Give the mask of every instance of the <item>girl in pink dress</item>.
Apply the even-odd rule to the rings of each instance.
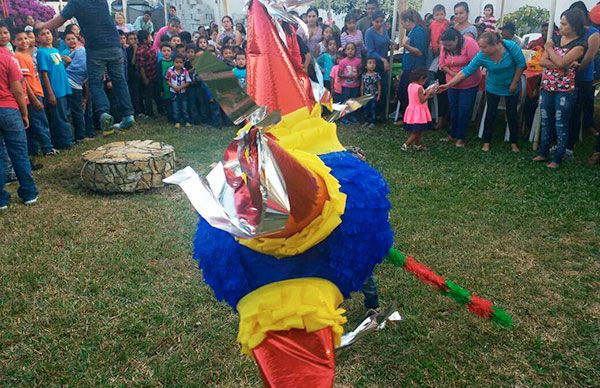
[[[436,92],[434,87],[424,90],[423,85],[427,82],[428,76],[428,70],[425,68],[415,68],[410,75],[410,83],[408,87],[408,93],[409,103],[404,116],[404,129],[410,133],[409,137],[401,147],[401,151],[407,151],[409,146],[413,145],[418,150],[426,150],[426,148],[422,143],[422,132],[430,128],[432,118],[426,101]]]

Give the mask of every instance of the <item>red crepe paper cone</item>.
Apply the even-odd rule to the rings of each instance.
[[[421,263],[415,261],[413,257],[409,256],[406,260],[404,267],[405,270],[412,273],[423,282],[428,284],[438,289],[445,287],[446,282],[444,278],[438,275],[425,265]]]
[[[328,327],[308,334],[304,329],[293,329],[285,331],[268,332],[266,338],[253,351],[254,356],[257,363],[265,386],[278,388],[289,387],[301,387],[322,388],[333,387],[335,368],[333,335],[330,328]]]
[[[288,52],[280,38],[264,6],[258,1],[252,1],[248,14],[247,63],[247,92],[259,106],[267,106],[270,112],[280,110],[282,116],[306,106],[310,110],[314,104],[310,90],[311,86],[308,77],[296,71]]]
[[[472,294],[471,299],[471,303],[467,305],[467,308],[473,313],[483,318],[490,318],[493,312],[492,309],[492,301],[482,298],[481,298],[474,294]]]

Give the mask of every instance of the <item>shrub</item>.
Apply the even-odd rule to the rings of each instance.
[[[9,16],[13,18],[15,26],[20,27],[24,26],[27,16],[32,16],[37,21],[46,21],[51,19],[55,14],[55,10],[50,6],[44,4],[36,0],[8,0]]]
[[[543,8],[528,5],[519,8],[517,11],[504,15],[504,23],[511,22],[515,23],[517,35],[523,35],[538,30],[543,22],[547,22],[550,16],[548,10]]]

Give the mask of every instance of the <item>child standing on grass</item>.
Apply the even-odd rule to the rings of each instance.
[[[138,69],[141,81],[141,98],[142,112],[148,117],[154,117],[153,101],[157,95],[158,86],[156,81],[158,72],[157,69],[157,51],[152,47],[148,31],[142,30],[137,32],[138,46],[135,55],[135,62]]]
[[[331,70],[335,63],[337,51],[337,41],[333,38],[329,38],[326,43],[327,51],[323,53],[318,57],[317,62],[323,74],[324,86],[331,91],[331,85],[330,76]]]
[[[361,78],[360,79],[362,60],[358,57],[356,57],[356,45],[353,43],[348,43],[345,48],[346,57],[340,61],[339,76],[343,80],[342,85],[342,102],[352,98],[358,97],[360,92]],[[346,116],[340,121],[343,123],[355,123],[358,121],[352,113]]]
[[[376,119],[376,107],[381,98],[381,93],[382,87],[380,74],[375,71],[376,67],[376,58],[367,58],[366,71],[362,76],[361,89],[361,95],[372,95],[373,99],[368,102],[363,109],[365,120],[364,126],[368,126],[370,129],[374,127]]]
[[[413,70],[410,74],[410,83],[408,87],[408,93],[409,103],[405,112],[404,121],[404,129],[411,133],[406,142],[401,147],[401,151],[408,151],[408,147],[412,145],[416,150],[426,150],[426,148],[422,143],[422,133],[430,128],[432,118],[426,101],[434,94],[434,88],[429,88],[426,92],[422,86],[427,82],[428,76],[428,69],[420,67]]]
[[[52,46],[53,40],[53,36],[50,30],[46,28],[43,28],[38,31],[38,38],[40,45],[37,51],[37,64],[42,82],[47,110],[50,120],[50,126],[52,141],[56,148],[63,149],[69,149],[73,144],[73,134],[71,126],[68,120],[68,107],[67,96],[72,93],[65,67],[59,51]]]
[[[162,86],[160,92],[161,105],[166,113],[169,121],[173,122],[172,105],[171,103],[172,95],[170,91],[170,86],[166,78],[167,70],[174,65],[172,58],[172,50],[171,46],[167,43],[163,43],[161,46],[161,58],[158,64],[158,68],[160,72],[160,77],[158,80]]]
[[[340,69],[339,65],[340,61],[344,58],[342,53],[338,52],[336,55],[335,63],[332,68],[330,74],[330,85],[331,89],[330,90],[332,94],[334,103],[339,103],[342,99],[342,80],[339,76],[339,69]]]
[[[191,82],[186,91],[188,103],[188,115],[191,120],[192,124],[197,125],[201,123],[202,111],[202,91],[199,78],[193,65],[193,61],[195,60],[197,48],[195,44],[188,44],[186,47],[186,60],[184,63],[184,67],[188,72]]]
[[[84,95],[84,85],[87,81],[87,74],[86,55],[85,48],[78,45],[78,41],[76,35],[71,32],[64,36],[65,43],[68,48],[63,53],[63,59],[68,65],[66,69],[70,86],[72,90],[71,94],[67,96],[67,100],[75,136],[75,141],[79,142],[84,140],[88,131],[86,131],[85,115],[83,103],[86,98]]]
[[[6,46],[10,43],[10,33],[6,22],[0,20],[0,211],[6,210],[10,200],[10,193],[4,190],[6,179],[7,160],[3,157],[7,154],[17,176],[19,183],[18,195],[26,205],[34,204],[38,198],[38,192],[31,171],[31,165],[27,153],[27,141],[25,130],[29,125],[26,97],[26,93],[24,89],[21,71],[16,60]]]
[[[171,101],[172,105],[172,113],[176,128],[180,128],[182,121],[186,127],[191,127],[188,111],[188,103],[187,99],[186,88],[190,85],[191,81],[188,71],[184,67],[185,58],[178,54],[173,61],[173,66],[168,69],[165,76],[170,88],[170,92],[173,96]]]
[[[29,36],[24,30],[16,32],[13,43],[17,50],[15,54],[19,62],[21,70],[26,82],[27,94],[29,98],[28,111],[30,126],[26,132],[29,155],[34,156],[38,154],[39,149],[38,142],[44,155],[54,155],[59,154],[57,150],[53,148],[50,137],[50,130],[43,103],[44,94],[37,70],[30,52],[30,45]]]

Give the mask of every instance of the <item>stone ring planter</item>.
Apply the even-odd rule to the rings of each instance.
[[[124,141],[110,143],[86,152],[82,154],[83,166],[81,172],[81,178],[85,187],[93,191],[103,193],[131,193],[164,186],[162,179],[173,174],[175,167],[174,149],[172,146],[151,140]]]

